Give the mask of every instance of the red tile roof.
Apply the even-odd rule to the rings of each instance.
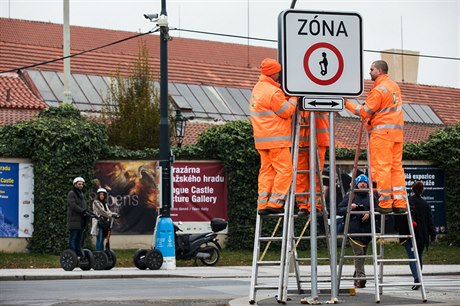
[[[251,89],[258,80],[260,61],[266,57],[277,58],[277,49],[182,38],[174,38],[168,45],[168,77],[170,82],[244,88]],[[57,58],[62,56],[62,25],[49,23],[12,19],[0,18],[0,71],[19,67]],[[144,40],[150,51],[150,63],[153,76],[159,79],[159,35],[147,35],[79,56],[71,59],[72,73],[103,75],[114,75],[118,69],[123,76],[131,73],[131,65],[137,57],[140,40]],[[449,125],[460,121],[460,89],[404,83],[401,86],[404,102],[430,105],[443,122]],[[73,54],[119,40],[136,34],[137,33],[83,27],[71,26],[71,53]],[[351,133],[356,129],[357,121],[338,118],[336,133],[339,146],[352,146]],[[441,127],[419,124],[406,124],[406,138],[411,141],[426,139],[428,134]],[[206,126],[199,124],[189,124],[185,142],[193,141],[198,130],[205,130]],[[33,69],[63,71],[63,63],[59,61]],[[366,79],[364,97],[373,83]],[[174,30],[169,33],[174,36]]]
[[[15,73],[9,73],[0,75],[0,109],[30,109],[41,110],[47,107],[47,104],[40,98],[33,94],[33,93],[20,77]]]

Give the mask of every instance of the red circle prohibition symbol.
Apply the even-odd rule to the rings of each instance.
[[[317,43],[311,46],[307,51],[304,56],[304,68],[305,72],[310,79],[315,83],[319,85],[330,85],[336,82],[341,76],[343,72],[344,68],[344,63],[343,58],[339,50],[334,46],[328,43],[323,42]],[[330,50],[337,56],[338,62],[338,69],[335,75],[331,78],[326,80],[322,80],[315,77],[312,73],[309,66],[308,61],[312,53],[319,48],[326,48]]]

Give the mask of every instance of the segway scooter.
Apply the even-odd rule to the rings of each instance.
[[[113,223],[115,218],[111,218],[110,225],[108,229],[108,233],[106,239],[105,250],[101,251],[97,251],[93,252],[95,262],[93,268],[95,270],[109,270],[113,268],[116,264],[116,255],[112,249],[111,251],[110,244],[111,229],[113,225]],[[103,229],[98,229],[101,230]]]
[[[93,268],[95,260],[92,252],[88,249],[82,249],[83,257],[79,258],[74,250],[70,249],[66,249],[61,253],[60,262],[62,268],[66,271],[70,271],[74,270],[78,266],[82,270],[87,271]],[[87,213],[93,219],[97,216],[87,211]],[[83,236],[85,232],[83,229]]]
[[[156,270],[160,269],[163,264],[163,257],[162,253],[158,250],[154,248],[155,244],[155,238],[157,229],[159,214],[156,219],[156,223],[152,239],[151,248],[150,250],[144,249],[138,249],[133,256],[133,262],[136,267],[141,270],[145,270],[148,268],[151,270]]]

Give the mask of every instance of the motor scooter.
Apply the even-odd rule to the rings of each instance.
[[[200,234],[180,234],[181,230],[178,225],[174,224],[175,238],[175,254],[177,260],[189,260],[194,259],[196,266],[198,258],[204,265],[213,266],[217,264],[221,256],[221,247],[217,238],[217,233],[223,230],[227,227],[227,223],[225,220],[218,218],[213,218],[210,222],[212,232]]]
[[[174,224],[175,254],[177,260],[189,260],[194,259],[196,265],[197,258],[204,264],[208,266],[216,265],[221,256],[221,247],[217,238],[217,233],[223,230],[227,227],[227,222],[224,220],[219,218],[215,218],[210,221],[212,232],[200,234],[183,234],[177,233],[182,231],[178,226]],[[153,248],[151,250],[141,249],[137,250],[133,257],[133,264],[139,269],[144,270],[148,268],[152,270],[156,270],[160,268],[163,262],[163,258],[161,252]],[[154,231],[153,237],[155,237],[155,233]]]

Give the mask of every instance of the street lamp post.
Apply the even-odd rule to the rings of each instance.
[[[174,229],[170,213],[172,198],[172,163],[174,158],[170,146],[170,138],[168,110],[168,41],[170,38],[169,34],[168,19],[166,9],[166,0],[161,1],[162,6],[160,16],[156,14],[144,15],[145,18],[155,21],[160,28],[160,135],[159,152],[160,166],[162,170],[162,179],[161,194],[162,201],[160,215],[157,224],[155,240],[155,248],[161,252],[163,256],[163,262],[162,269],[176,269],[175,254]]]

